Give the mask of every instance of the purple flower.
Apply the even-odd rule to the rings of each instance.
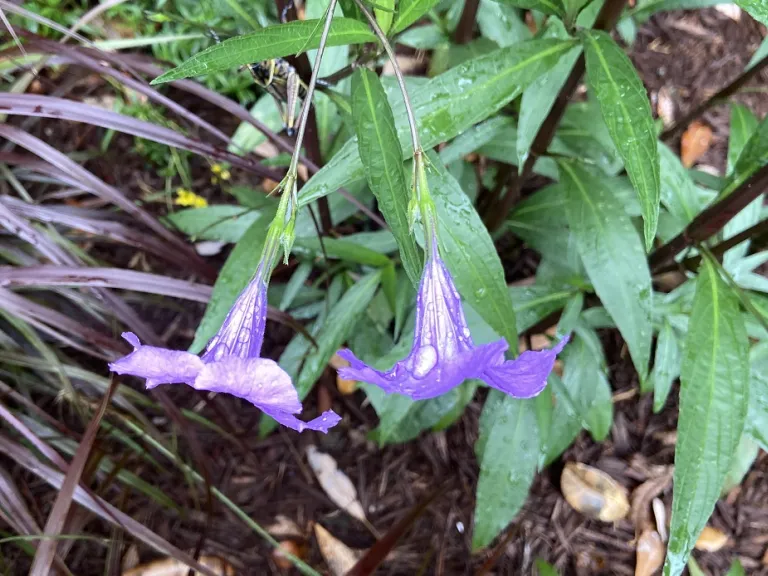
[[[289,376],[274,360],[259,358],[265,329],[267,305],[266,294],[267,286],[261,265],[254,278],[239,296],[219,331],[210,341],[202,358],[188,352],[142,345],[134,333],[123,333],[123,337],[135,348],[133,352],[109,365],[113,372],[147,378],[146,387],[150,389],[161,384],[183,383],[199,390],[228,393],[246,400],[282,424],[300,432],[306,429],[326,432],[341,420],[332,410],[309,422],[304,422],[293,416],[302,412],[300,400]]]
[[[505,339],[475,347],[466,322],[459,295],[448,271],[437,250],[437,240],[433,237],[430,255],[426,262],[417,297],[416,320],[413,346],[409,355],[387,371],[379,371],[363,363],[348,349],[339,351],[339,355],[350,363],[349,367],[341,368],[338,373],[342,378],[370,383],[378,386],[388,393],[396,393],[408,396],[415,400],[422,400],[439,396],[459,385],[465,380],[474,378],[484,380],[488,385],[518,398],[529,398],[542,392],[557,356],[569,338],[563,338],[554,349],[539,351],[527,351],[515,360],[505,361],[504,354],[509,347]]]

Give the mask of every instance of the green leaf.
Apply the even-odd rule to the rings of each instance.
[[[459,290],[464,298],[496,332],[511,342],[518,342],[514,309],[506,283],[501,262],[491,237],[471,202],[454,179],[441,164],[437,155],[431,151],[428,156],[432,166],[428,172],[428,182],[431,194],[437,208],[439,225],[438,232],[442,257],[446,262]]]
[[[376,267],[385,267],[391,264],[391,260],[385,255],[345,239],[323,238],[322,245],[317,237],[296,238],[294,245],[294,252],[299,253],[306,250],[314,256],[322,256],[324,245],[326,255],[330,258]]]
[[[418,285],[422,267],[421,254],[410,231],[407,213],[410,189],[404,172],[402,151],[395,127],[394,118],[381,83],[375,73],[365,68],[355,72],[352,81],[352,103],[359,154],[370,187],[377,199],[381,211],[390,226],[397,241],[404,267],[413,284]]]
[[[449,165],[459,160],[463,157],[474,152],[500,134],[506,129],[510,128],[514,129],[515,123],[510,117],[499,115],[485,121],[469,128],[454,139],[440,150],[439,155],[441,160],[445,165]]]
[[[768,2],[765,0],[736,0],[736,2],[741,8],[745,10],[756,20],[764,25],[768,26]]]
[[[517,8],[528,10],[536,10],[542,13],[561,17],[565,16],[565,10],[561,1],[562,0],[503,0],[505,4],[508,4]]]
[[[567,287],[560,288],[550,285],[537,283],[529,286],[515,286],[508,288],[514,305],[517,327],[521,334],[552,313],[563,308],[574,295],[576,289]]]
[[[186,209],[170,214],[166,217],[172,224],[182,232],[195,240],[214,240],[231,243],[237,242],[243,235],[261,216],[261,212],[240,206],[226,205],[213,205],[205,207]],[[262,227],[269,225],[262,223]]]
[[[563,184],[556,184],[542,188],[518,204],[508,218],[507,223],[509,229],[545,257],[557,261],[561,260],[568,251],[568,247],[571,237],[568,228],[568,222],[565,212],[567,198]]]
[[[537,572],[538,576],[558,576],[556,569],[545,561],[539,558],[535,559],[535,565]]]
[[[737,297],[721,278],[717,270],[708,260],[704,260],[700,268],[687,336],[684,344],[674,478],[674,488],[669,546],[664,571],[665,576],[678,576],[682,571],[698,536],[712,513],[737,448],[744,426],[747,409],[749,388],[748,340]]]
[[[652,294],[651,278],[642,244],[631,221],[613,195],[613,191],[605,185],[603,178],[579,164],[571,162],[560,162],[562,180],[568,191],[566,214],[587,274],[603,304],[614,320],[627,344],[634,364],[642,381],[647,376],[652,336],[652,327],[650,315]]]
[[[400,0],[398,7],[398,11],[397,16],[391,30],[392,34],[397,34],[418,20],[427,13],[437,4],[439,0]]]
[[[691,222],[703,207],[704,203],[690,175],[674,152],[664,144],[659,141],[658,148],[660,163],[660,195],[661,201],[670,214],[675,218],[678,232]]]
[[[610,134],[624,161],[626,170],[638,194],[643,213],[646,251],[652,248],[657,226],[660,197],[660,177],[656,133],[649,103],[645,89],[630,60],[606,32],[598,31],[587,31],[581,35],[584,45],[588,85],[597,98]]]
[[[726,477],[720,495],[725,496],[734,488],[740,485],[751,468],[757,457],[760,449],[759,444],[752,439],[747,433],[742,435],[732,461],[730,469]]]
[[[765,164],[768,159],[768,115],[759,123],[744,146],[734,165],[733,172],[730,177],[726,186],[720,193],[720,197],[725,197],[738,187],[760,168]]]
[[[525,502],[536,471],[540,452],[539,431],[534,400],[519,400],[492,389],[486,401],[480,420],[479,437],[475,448],[480,467],[476,498],[472,544],[473,550],[479,550],[489,545],[493,540],[512,520]]]
[[[480,0],[476,18],[478,27],[482,36],[494,42],[500,47],[506,47],[530,39],[532,35],[522,18],[519,11],[512,6],[492,0]]]
[[[466,62],[431,80],[411,94],[414,112],[418,122],[422,146],[426,150],[450,139],[492,115],[520,94],[535,78],[544,73],[556,63],[560,56],[572,47],[574,43],[552,40],[534,40],[504,48]],[[309,180],[299,193],[299,204],[303,206],[365,177],[355,141],[350,139],[326,165]],[[401,96],[397,95],[391,105],[404,159],[411,158],[413,154]]]
[[[768,450],[768,342],[762,342],[752,348],[750,355],[750,397],[746,430],[761,446],[764,450]]]
[[[740,562],[738,558],[734,560],[725,576],[746,576],[746,573]]]
[[[723,2],[720,0],[640,0],[633,9],[627,12],[642,23],[653,14],[665,11],[682,10],[687,9],[689,10],[703,8],[716,5]]]
[[[394,18],[395,4],[395,0],[377,0],[374,9],[376,20],[380,28],[385,35],[389,33]]]
[[[318,49],[322,27],[322,20],[298,20],[283,24],[265,27],[253,33],[231,38],[212,46],[193,56],[174,69],[168,71],[152,81],[153,85],[224,70],[232,70],[251,63],[295,54],[300,50]],[[344,18],[333,18],[327,41],[327,47],[359,43],[376,42],[376,37],[364,23],[355,20]]]
[[[516,145],[518,162],[518,166],[522,166],[528,156],[531,145],[542,124],[547,116],[581,52],[581,47],[574,47],[570,52],[563,56],[551,70],[534,81],[524,92],[521,101],[518,120],[517,141]],[[547,25],[542,37],[551,38],[567,39],[568,35],[561,21],[554,19]]]
[[[231,307],[240,293],[246,286],[255,272],[261,259],[261,255],[268,229],[268,222],[272,219],[272,214],[263,214],[264,220],[259,219],[251,225],[235,246],[224,264],[214,285],[211,297],[203,317],[196,331],[194,339],[189,349],[193,354],[198,354],[219,329]]]
[[[240,154],[251,151],[261,144],[267,141],[267,136],[249,122],[241,122],[234,134],[232,138],[232,143],[228,148],[228,152]],[[278,132],[282,130],[283,122],[279,109],[276,105],[273,97],[267,94],[265,94],[257,100],[250,110],[250,115],[261,122],[273,131]]]
[[[642,391],[653,390],[654,398],[653,409],[654,413],[659,413],[663,408],[674,381],[679,377],[681,366],[681,359],[678,341],[671,324],[665,321],[658,335],[653,369],[647,385]]]
[[[749,139],[754,132],[758,124],[758,120],[748,107],[739,103],[731,103],[730,127],[727,156],[727,174],[732,172],[739,157]]]

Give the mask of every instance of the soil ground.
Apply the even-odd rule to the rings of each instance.
[[[303,528],[317,521],[352,548],[367,548],[375,540],[368,529],[340,512],[319,488],[304,463],[303,450],[310,441],[337,459],[340,468],[354,481],[370,522],[383,533],[437,486],[448,480],[448,489],[428,508],[376,574],[385,575],[466,575],[476,573],[495,550],[469,557],[477,463],[473,450],[484,393],[479,393],[459,423],[444,432],[423,435],[409,444],[379,449],[365,438],[377,421],[373,410],[364,405],[362,393],[342,398],[335,390],[333,375],[328,371],[308,402],[318,402],[317,395],[330,393],[335,408],[346,417],[328,436],[277,433],[261,441],[255,432],[257,413],[236,399],[219,396],[202,413],[235,434],[243,444],[236,446],[217,435],[198,428],[197,435],[207,456],[211,481],[262,525],[271,525],[279,514],[291,518]],[[559,461],[537,476],[524,510],[508,529],[489,574],[506,575],[532,574],[535,558],[547,559],[563,574],[635,574],[634,528],[629,519],[611,525],[587,519],[564,502],[558,484],[564,462],[582,462],[605,470],[630,491],[648,479],[660,476],[672,466],[676,407],[672,399],[662,414],[652,414],[650,397],[639,397],[632,367],[615,333],[602,333],[610,365],[616,416],[610,439],[597,445],[584,432]],[[654,16],[640,28],[631,55],[655,103],[660,88],[670,90],[678,117],[726,84],[742,70],[765,34],[745,13],[738,24],[712,8],[696,12],[673,12]],[[211,517],[207,514],[205,493],[191,494],[187,486],[178,484],[178,474],[136,465],[133,470],[189,508],[182,516],[128,498],[124,510],[182,549],[193,550],[204,533],[203,551],[230,559],[242,574],[288,574],[277,566],[268,545],[216,502]],[[768,574],[761,560],[768,546],[768,459],[763,452],[741,486],[720,502],[710,523],[730,536],[729,544],[717,553],[694,553],[706,574],[721,576],[738,556],[749,574]],[[144,166],[102,159],[89,162],[89,168],[108,181],[129,189],[137,182],[154,180]],[[728,133],[728,108],[718,105],[702,118],[714,131],[713,145],[699,162],[724,170]],[[78,575],[103,574],[105,550],[88,543],[76,543],[66,562]],[[764,76],[751,83],[749,92],[736,97],[762,117],[768,110]],[[277,358],[291,331],[270,322],[265,350]],[[190,307],[175,325],[179,343],[187,341],[200,316],[201,308]],[[42,510],[51,505],[52,492],[26,476]],[[307,540],[306,558],[313,566],[325,566],[313,538]],[[180,389],[168,390],[181,407],[195,408],[195,400]],[[93,521],[85,527],[89,532],[109,534],[109,530]],[[660,494],[668,509],[671,499],[670,482]],[[149,319],[165,326],[172,318],[150,315]],[[141,560],[151,559],[143,548]],[[49,142],[58,135],[46,132]]]

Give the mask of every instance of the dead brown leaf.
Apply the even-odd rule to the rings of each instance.
[[[665,547],[661,537],[656,531],[650,530],[644,530],[637,542],[636,551],[636,561],[635,576],[651,576],[662,566],[665,555]]]
[[[341,509],[362,522],[368,524],[362,505],[358,498],[355,486],[346,474],[338,469],[337,463],[332,456],[318,451],[315,446],[311,445],[307,449],[307,456],[309,463],[321,486],[330,499]]]
[[[652,527],[651,516],[651,510],[652,502],[657,496],[665,491],[671,484],[673,476],[673,466],[669,466],[664,474],[648,480],[640,485],[632,492],[631,501],[631,512],[630,517],[637,533],[640,533]]]
[[[728,542],[728,535],[719,530],[716,529],[709,526],[706,526],[701,533],[695,544],[695,549],[707,552],[716,552],[723,548]]]
[[[694,121],[688,127],[683,134],[681,140],[681,160],[683,165],[687,168],[691,168],[696,162],[700,158],[706,153],[710,146],[713,135],[711,128],[702,122]]]
[[[626,489],[615,481],[607,474],[595,468],[579,463],[567,463],[561,475],[561,488],[566,501],[577,511],[589,517],[606,522],[614,522],[626,517],[630,509]]]
[[[353,550],[337,539],[331,534],[321,525],[316,523],[314,527],[315,536],[321,553],[331,571],[334,576],[342,576],[348,572],[356,563],[359,558],[359,553]]]
[[[138,566],[129,570],[122,572],[122,576],[186,576],[189,571],[189,567],[184,563],[174,558],[165,558]],[[215,556],[201,556],[198,561],[202,565],[212,570],[221,576],[235,576],[235,571],[234,567],[222,558]],[[193,571],[193,575],[198,575],[198,571]]]
[[[656,109],[658,117],[662,120],[664,126],[667,127],[674,123],[675,113],[675,104],[672,95],[672,91],[669,87],[665,86],[658,91]]]

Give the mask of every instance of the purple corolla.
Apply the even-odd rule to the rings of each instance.
[[[124,333],[123,337],[135,348],[133,352],[109,365],[113,372],[146,378],[146,387],[150,389],[162,384],[186,384],[198,390],[227,393],[248,401],[283,425],[301,432],[306,429],[326,432],[341,420],[332,410],[309,422],[300,421],[295,415],[301,413],[302,407],[289,375],[275,361],[259,357],[266,323],[267,301],[267,285],[263,263],[249,284],[239,296],[219,331],[210,341],[202,357],[187,352],[142,345],[134,333]]]
[[[490,386],[518,398],[530,398],[541,392],[554,365],[556,357],[568,340],[567,335],[552,349],[537,351],[526,351],[514,360],[505,361],[504,354],[509,347],[505,339],[478,346],[473,343],[465,318],[459,295],[450,274],[438,253],[437,239],[434,233],[417,295],[414,341],[410,354],[387,371],[379,371],[362,362],[348,349],[339,351],[339,355],[350,363],[349,367],[340,368],[339,374],[342,378],[370,383],[378,386],[388,393],[398,393],[416,400],[423,400],[441,395],[462,383],[466,379],[481,379]]]

